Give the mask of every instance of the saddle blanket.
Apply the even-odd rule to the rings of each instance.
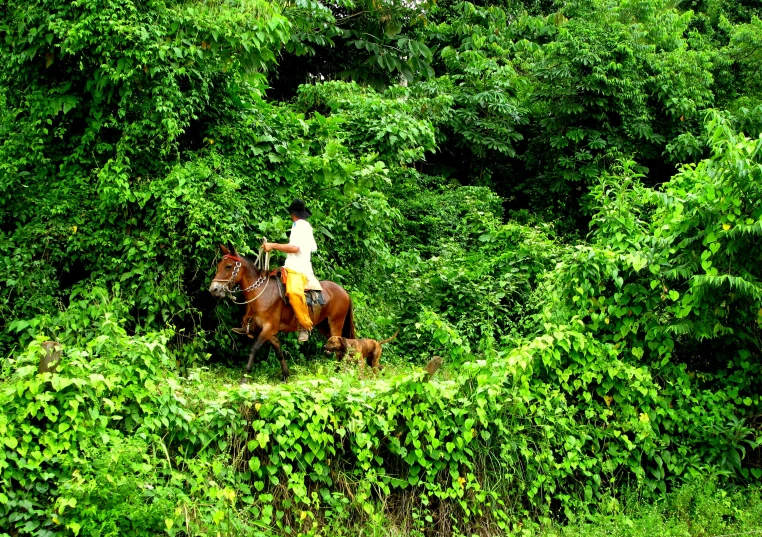
[[[322,291],[314,290],[305,290],[305,298],[308,306],[312,307],[316,305],[322,306],[325,305],[325,302]]]

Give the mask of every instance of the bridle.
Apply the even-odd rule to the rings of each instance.
[[[235,280],[239,272],[243,262],[241,258],[231,255],[227,254],[221,259],[231,259],[235,261],[235,265],[231,275],[229,279],[225,280],[216,278],[211,281],[216,282],[224,282],[225,284],[223,288],[228,293],[232,294],[236,293],[239,289],[231,289],[230,286]]]
[[[222,259],[230,259],[236,261],[233,270],[229,279],[225,280],[216,278],[211,281],[216,282],[224,282],[223,289],[229,294],[228,298],[233,302],[240,305],[247,304],[256,300],[263,294],[269,284],[270,278],[266,275],[269,268],[270,251],[266,253],[264,260],[262,260],[262,252],[260,252],[255,262],[256,267],[264,266],[265,270],[265,275],[260,275],[255,282],[242,290],[237,284],[233,289],[231,286],[234,282],[239,272],[244,261],[242,258],[228,254],[224,255]],[[249,292],[262,286],[264,283],[265,287],[258,295],[251,299],[241,302],[235,301],[235,295],[239,292]]]

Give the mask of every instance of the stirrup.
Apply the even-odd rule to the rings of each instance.
[[[302,343],[308,341],[309,337],[309,331],[305,329],[300,329],[298,333],[298,342]]]
[[[248,335],[248,330],[241,327],[234,327],[230,330],[238,334],[243,335]]]

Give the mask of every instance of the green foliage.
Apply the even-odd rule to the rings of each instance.
[[[728,86],[727,90],[730,110],[737,111],[743,109],[750,110],[758,118],[760,113],[758,109],[762,98],[762,77],[755,67],[759,62],[759,49],[756,45],[762,37],[762,13],[752,18],[750,22],[746,24],[731,25],[725,18],[721,19],[721,27],[729,36],[729,41],[722,51],[728,69],[733,69],[738,73],[734,76],[728,76]],[[761,132],[758,122],[753,130],[748,132]]]
[[[581,520],[567,526],[544,527],[528,524],[520,535],[539,535],[544,537],[577,536],[588,537],[629,535],[635,537],[654,535],[674,536],[685,535],[723,535],[757,531],[760,526],[760,497],[758,489],[730,492],[719,488],[715,479],[693,481],[666,496],[664,500],[653,504],[647,504],[635,498],[625,499],[624,503],[612,498],[600,506],[600,512],[591,517],[590,521]]]
[[[500,199],[485,187],[444,188],[441,192],[431,191],[415,196],[412,189],[423,179],[413,175],[400,209],[408,216],[397,246],[403,253],[391,261],[378,288],[378,296],[385,296],[390,284],[393,291],[386,299],[394,304],[394,312],[400,326],[407,327],[417,337],[409,346],[401,341],[402,348],[409,353],[447,353],[458,348],[462,342],[452,345],[448,335],[445,339],[438,324],[443,322],[474,348],[489,348],[498,341],[509,341],[512,336],[523,333],[529,312],[535,307],[530,298],[543,273],[554,265],[559,248],[541,231],[501,221],[502,211]]]
[[[318,85],[301,86],[298,103],[312,110],[329,111],[332,115],[341,117],[344,128],[335,134],[353,151],[360,153],[377,152],[384,161],[406,164],[423,159],[424,153],[435,149],[435,137],[434,128],[424,112],[428,108],[447,106],[441,99],[433,98],[409,99],[406,90],[391,89],[380,95],[372,90],[366,90],[355,84],[330,82]]]
[[[51,517],[55,524],[68,519],[67,528],[81,535],[140,535],[163,534],[168,520],[172,521],[180,490],[165,486],[168,472],[166,461],[149,452],[145,441],[138,438],[124,440],[117,437],[113,442],[82,454],[90,461],[80,470],[74,470],[70,479],[62,483],[57,512]]]
[[[696,165],[687,166],[660,190],[647,189],[641,185],[631,163],[625,163],[617,176],[604,180],[594,192],[601,205],[595,218],[594,244],[579,247],[559,273],[565,309],[548,309],[550,318],[561,318],[571,315],[583,320],[593,332],[613,342],[627,342],[660,359],[671,356],[677,339],[680,346],[692,346],[705,339],[721,339],[732,334],[732,349],[743,349],[746,355],[758,353],[760,277],[758,266],[752,260],[756,255],[760,216],[757,200],[760,194],[759,140],[753,141],[734,131],[728,118],[716,113],[708,123],[708,141],[714,155]]]
[[[426,24],[426,14],[433,4],[427,1],[412,4],[391,0],[379,1],[349,0],[333,3],[302,0],[294,3],[280,2],[284,14],[293,24],[292,38],[285,46],[290,55],[283,57],[284,68],[280,73],[276,89],[291,97],[299,84],[340,78],[358,81],[380,90],[403,80],[408,82],[432,76],[432,52],[424,41],[415,35],[415,30]],[[307,54],[310,58],[298,58]]]
[[[711,64],[711,54],[690,48],[685,37],[691,18],[690,11],[679,15],[669,3],[618,2],[614,4],[599,3],[589,7],[569,7],[569,20],[559,26],[556,38],[526,59],[538,78],[533,97],[540,128],[531,139],[534,147],[528,154],[530,168],[544,167],[550,190],[566,195],[570,187],[591,182],[605,169],[606,159],[613,153],[635,154],[638,161],[653,161],[664,149],[666,144],[697,127],[701,111],[713,103]],[[690,144],[670,146],[674,160],[696,157]],[[555,156],[551,165],[543,157],[548,151]],[[587,9],[593,9],[597,16],[589,18]]]
[[[453,98],[453,109],[445,124],[453,131],[456,145],[465,146],[478,157],[487,157],[494,153],[511,157],[516,156],[515,144],[523,138],[516,126],[527,123],[527,113],[520,98],[527,86],[526,80],[518,74],[512,63],[506,60],[511,56],[511,42],[508,46],[499,35],[508,31],[508,20],[505,12],[497,8],[478,9],[468,3],[461,3],[462,16],[454,24],[441,24],[434,32],[434,38],[448,44],[439,53],[448,74],[439,78],[430,88],[426,85],[421,86],[423,91],[436,91],[450,93]],[[452,42],[461,44],[456,49]]]
[[[340,2],[35,0],[5,2],[0,17],[0,302],[0,527],[10,535],[355,535],[359,533],[422,535],[626,533],[628,497],[667,502],[678,521],[660,527],[648,513],[641,533],[681,532],[690,517],[699,532],[736,531],[745,515],[758,521],[758,490],[748,504],[714,484],[749,485],[760,479],[759,434],[762,321],[762,208],[762,85],[759,68],[760,13],[749,3],[594,0],[551,5],[544,1],[481,3]],[[319,249],[313,260],[318,276],[343,283],[352,294],[361,337],[401,335],[384,350],[382,373],[358,381],[352,367],[315,359],[320,339],[297,352],[295,381],[272,386],[267,362],[257,366],[258,385],[236,386],[241,366],[215,376],[198,362],[236,358],[244,348],[226,332],[242,311],[216,304],[205,291],[220,243],[233,242],[243,254],[254,251],[263,237],[285,243],[289,226],[285,208],[295,196],[308,200]],[[55,375],[35,373],[46,338],[63,344],[64,357]],[[429,383],[419,368],[436,353],[446,364]]]
[[[449,10],[446,19],[426,31],[439,50],[436,66],[440,75],[434,82],[417,84],[412,90],[421,94],[443,93],[452,97],[452,111],[436,118],[444,139],[442,159],[448,151],[466,159],[466,163],[443,161],[464,175],[490,185],[507,197],[520,193],[535,209],[555,208],[572,217],[565,225],[579,227],[577,220],[586,210],[584,200],[586,190],[615,161],[625,156],[641,164],[643,173],[652,170],[651,182],[663,182],[678,163],[695,162],[706,155],[706,146],[701,142],[704,111],[715,105],[728,105],[756,118],[759,101],[758,70],[752,68],[757,19],[736,26],[725,19],[723,30],[729,39],[716,41],[691,29],[697,16],[689,11],[679,11],[671,2],[567,2],[562,11],[551,15],[517,16],[507,6],[489,5],[477,8],[466,1]],[[754,132],[759,132],[757,119],[753,119]]]
[[[115,320],[113,311],[106,311],[100,321],[94,335],[84,345],[67,347],[56,374],[37,375],[37,365],[42,352],[39,339],[32,342],[25,353],[4,366],[7,380],[2,384],[2,405],[7,411],[0,419],[0,431],[5,449],[2,453],[2,495],[0,499],[0,520],[4,528],[16,528],[30,534],[61,524],[52,518],[56,514],[63,521],[67,507],[76,507],[76,496],[68,496],[63,482],[75,475],[81,475],[81,466],[92,450],[118,440],[126,433],[134,434],[143,424],[146,416],[154,414],[163,399],[169,404],[155,423],[166,421],[168,409],[179,409],[171,403],[171,386],[160,380],[173,365],[165,345],[169,334],[148,334],[143,337],[129,338]],[[72,528],[82,526],[82,521],[75,518],[65,518]],[[71,312],[70,328],[75,328],[74,320],[82,317]],[[11,367],[16,374],[7,375]]]
[[[755,430],[744,422],[758,413],[759,330],[761,326],[758,265],[751,261],[757,257],[755,236],[759,214],[759,140],[753,141],[734,132],[727,117],[715,114],[708,122],[709,145],[713,148],[713,157],[685,168],[659,191],[641,186],[630,162],[625,162],[615,177],[604,180],[594,192],[601,206],[595,218],[593,244],[575,247],[551,275],[548,290],[557,297],[546,305],[544,316],[548,321],[573,323],[580,332],[612,346],[622,362],[614,367],[609,358],[596,365],[584,363],[582,380],[575,380],[577,389],[593,389],[595,393],[582,394],[587,401],[600,407],[618,404],[618,397],[639,401],[640,413],[660,434],[643,438],[642,454],[651,459],[649,471],[658,478],[691,470],[687,460],[710,460],[714,472],[746,478],[758,477],[741,464],[749,446],[755,446]],[[682,420],[698,425],[690,448],[674,458],[674,435],[687,432]],[[701,446],[703,434],[711,429],[722,444]],[[566,382],[568,371],[556,365],[557,380]],[[620,382],[614,377],[632,368]],[[702,473],[710,470],[698,465]]]
[[[508,532],[519,517],[549,516],[560,507],[568,516],[617,497],[619,488],[628,484],[648,498],[681,476],[756,476],[757,469],[743,465],[745,451],[756,446],[753,430],[734,417],[738,412],[731,395],[712,391],[712,381],[685,383],[678,370],[657,380],[645,364],[636,364],[610,344],[599,343],[571,327],[549,327],[549,334],[520,343],[511,352],[494,354],[486,361],[469,359],[467,344],[460,344],[460,366],[425,384],[419,371],[359,381],[350,376],[315,376],[284,385],[220,386],[219,377],[202,378],[196,370],[187,379],[177,378],[163,335],[128,338],[116,324],[106,321],[88,345],[67,347],[58,374],[35,374],[40,346],[36,341],[10,366],[15,370],[2,385],[4,415],[2,426],[3,525],[24,534],[39,534],[62,526],[82,535],[163,533],[203,535],[223,532],[319,534],[339,527],[373,525],[388,517],[399,517],[411,532],[419,515],[439,532],[466,535],[485,527]],[[447,341],[452,350],[459,347],[458,339]]]
[[[257,95],[248,73],[274,62],[274,52],[288,36],[288,23],[272,5],[262,2],[223,3],[129,2],[10,2],[2,14],[2,50],[7,63],[1,77],[3,88],[13,88],[3,100],[0,196],[0,243],[3,254],[3,322],[26,321],[42,311],[51,314],[66,298],[68,286],[88,278],[109,285],[122,281],[130,296],[137,322],[180,323],[192,312],[182,280],[208,264],[208,252],[200,259],[192,250],[199,246],[207,252],[214,241],[243,236],[239,215],[244,202],[232,195],[241,178],[231,176],[225,157],[204,154],[197,162],[184,163],[178,154],[215,143],[204,135],[208,107],[218,102],[249,102]]]

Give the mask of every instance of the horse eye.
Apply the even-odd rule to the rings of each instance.
[[[231,269],[232,267],[232,265],[228,265],[227,264],[226,269]]]

